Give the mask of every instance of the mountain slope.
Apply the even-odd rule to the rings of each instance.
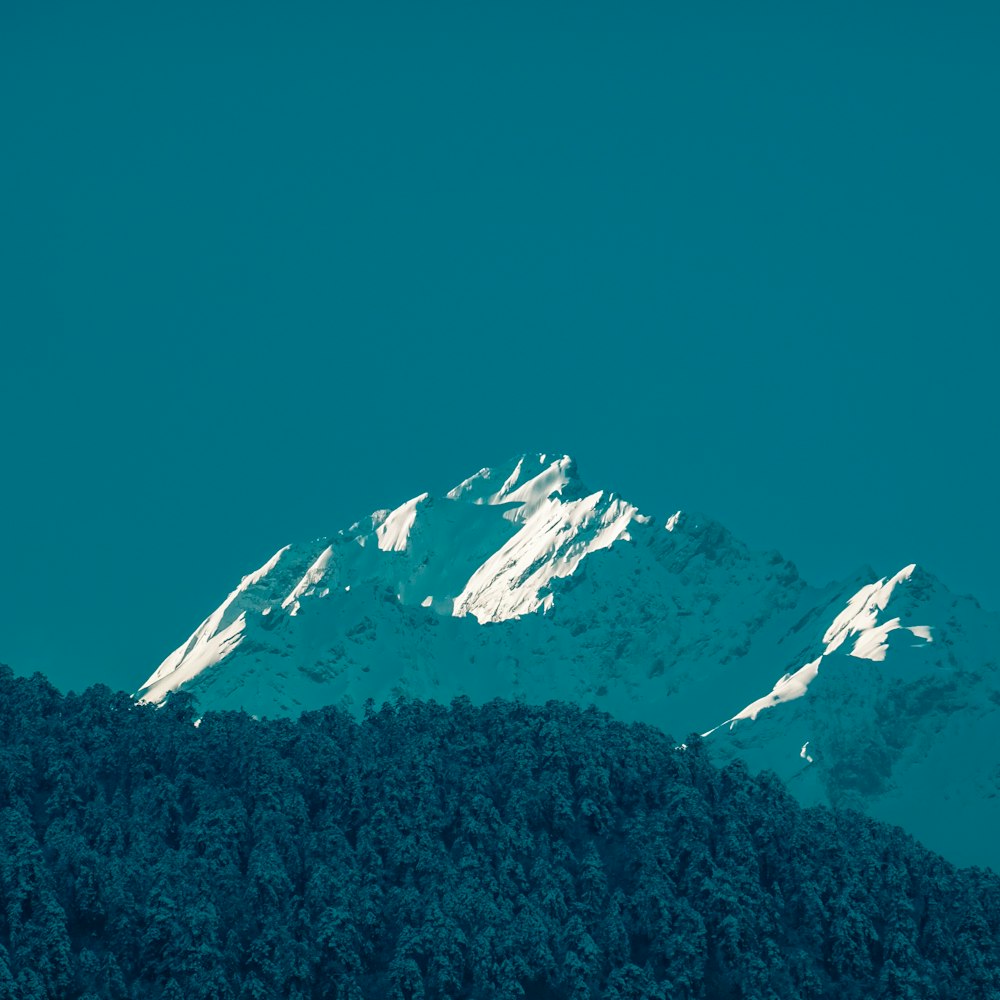
[[[754,553],[713,520],[681,512],[657,521],[613,493],[587,489],[570,458],[539,455],[478,472],[441,498],[422,494],[391,511],[380,511],[331,537],[283,549],[254,573],[153,673],[138,695],[155,703],[182,686],[197,697],[202,708],[241,708],[258,715],[290,714],[331,703],[359,709],[367,698],[517,697],[538,704],[554,698],[602,707],[622,719],[646,721],[676,735],[703,731],[720,757],[742,756],[755,768],[769,767],[786,777],[802,801],[847,804],[903,825],[930,845],[958,862],[1000,864],[1000,858],[981,830],[996,819],[999,755],[987,739],[1000,701],[1000,683],[992,647],[995,623],[969,598],[956,598],[931,576],[915,566],[876,580],[872,572],[842,584],[813,588],[777,553]],[[965,812],[966,823],[944,822],[945,805]]]

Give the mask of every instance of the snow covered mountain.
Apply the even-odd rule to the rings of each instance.
[[[705,734],[720,757],[742,756],[753,769],[775,769],[803,801],[851,806],[898,824],[957,863],[1000,865],[992,831],[1000,830],[1000,749],[993,734],[1000,719],[1000,674],[994,649],[997,621],[914,565],[881,579],[869,570],[853,580],[816,589],[776,552],[752,552],[715,521],[681,512],[654,520],[614,493],[587,489],[568,456],[532,455],[474,474],[441,498],[421,494],[392,511],[382,510],[327,539],[285,547],[248,577],[147,680],[137,696],[158,703],[181,686],[195,694],[202,709],[241,708],[258,715],[290,714],[332,703],[359,710],[365,701],[407,696],[447,701],[462,693],[479,702],[496,696],[593,704],[620,718],[648,722],[681,738],[694,731]]]

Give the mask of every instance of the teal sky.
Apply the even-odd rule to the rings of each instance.
[[[1000,18],[996,4],[524,4],[55,4],[41,1],[0,12],[0,417],[3,421],[0,604],[0,660],[76,689],[98,680],[133,690],[239,580],[285,542],[326,533],[424,490],[444,490],[479,467],[527,450],[572,452],[589,484],[615,489],[654,514],[687,507],[712,513],[753,545],[779,548],[817,583],[870,563],[882,574],[915,560],[994,610],[1000,607],[997,450]]]

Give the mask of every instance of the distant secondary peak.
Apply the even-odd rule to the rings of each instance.
[[[429,494],[425,492],[411,499],[389,513],[376,529],[376,534],[379,549],[386,551],[405,551],[417,516],[418,507],[428,505],[430,501]]]

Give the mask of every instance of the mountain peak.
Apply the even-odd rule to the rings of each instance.
[[[379,511],[326,538],[284,548],[236,589],[154,673],[140,692],[142,699],[158,703],[183,686],[196,696],[202,709],[241,708],[258,715],[292,714],[329,704],[354,706],[404,695],[446,701],[463,694],[477,701],[509,696],[535,703],[558,699],[597,706],[623,718],[653,723],[668,733],[710,732],[714,754],[736,756],[792,779],[804,801],[830,801],[851,793],[856,807],[906,825],[933,846],[967,862],[994,858],[975,832],[1000,825],[993,743],[1000,693],[993,651],[995,628],[972,602],[958,597],[910,564],[889,577],[874,573],[821,588],[810,587],[778,552],[754,552],[715,520],[687,510],[653,519],[611,491],[587,489],[569,455],[526,454],[474,473],[441,498],[421,493],[392,510]],[[958,746],[975,744],[977,752],[960,764],[969,800],[987,804],[959,830],[938,828],[926,804],[927,787]],[[988,707],[978,715],[964,710],[971,704]]]
[[[585,491],[578,475],[576,463],[570,456],[544,453],[528,453],[517,456],[499,466],[483,468],[448,492],[447,497],[454,500],[493,505],[516,503],[524,505],[523,515],[528,516],[536,510],[542,502],[557,494],[565,498],[581,495]]]

